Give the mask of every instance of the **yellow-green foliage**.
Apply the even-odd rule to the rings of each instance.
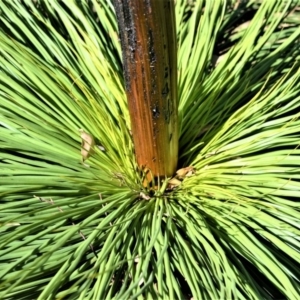
[[[90,1],[26,0],[22,1],[2,0],[0,4],[0,299],[192,299],[298,299],[300,294],[300,242],[299,238],[300,152],[298,148],[300,141],[300,79],[299,64],[300,50],[299,1],[264,1],[216,0],[176,0],[176,16],[178,40],[179,112],[181,120],[179,167],[193,166],[193,172],[177,186],[170,186],[164,178],[158,191],[152,194],[142,186],[143,176],[137,172],[123,81],[121,55],[113,6],[109,0]],[[83,131],[92,142],[86,145],[82,138]]]

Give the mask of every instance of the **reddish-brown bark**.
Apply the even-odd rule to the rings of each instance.
[[[150,169],[154,176],[172,176],[176,171],[178,156],[178,111],[177,88],[177,56],[175,23],[174,0],[114,0],[114,5],[118,19],[119,31],[122,46],[124,75],[132,128],[133,137],[137,162],[142,169]]]

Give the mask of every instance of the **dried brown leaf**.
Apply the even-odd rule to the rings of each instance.
[[[147,200],[150,200],[152,198],[150,196],[142,192],[140,192],[140,198]]]
[[[86,132],[82,129],[80,129],[81,136],[82,142],[81,147],[81,151],[82,161],[84,161],[92,154],[94,150],[93,148],[95,144],[95,142],[93,136]]]
[[[190,166],[188,167],[187,167],[180,169],[176,172],[177,176],[176,177],[180,179],[182,179],[187,176],[192,176],[190,175],[194,174],[195,170],[194,167]]]
[[[173,178],[168,181],[168,185],[174,187],[179,186],[181,183],[181,181],[175,178]]]

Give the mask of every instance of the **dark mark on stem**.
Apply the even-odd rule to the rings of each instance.
[[[163,88],[161,92],[163,98],[166,98],[169,93],[169,91],[168,82],[166,82],[164,87]]]
[[[134,21],[132,6],[130,3],[130,0],[124,0],[120,1],[118,0],[114,0],[114,7],[116,12],[119,30],[119,36],[121,41],[121,45],[123,50],[123,69],[125,80],[125,85],[126,91],[130,91],[131,87],[130,83],[131,81],[129,68],[130,64],[135,64],[135,53],[137,46],[137,42],[136,27]]]
[[[155,105],[152,110],[152,113],[153,119],[157,119],[160,115],[159,109],[158,105]]]
[[[168,67],[165,67],[165,73],[164,77],[165,79],[168,78],[169,74],[169,72]]]
[[[156,56],[154,48],[153,34],[151,29],[149,29],[148,32],[149,39],[148,40],[148,49],[149,53],[150,65],[154,65],[154,64],[156,61]]]

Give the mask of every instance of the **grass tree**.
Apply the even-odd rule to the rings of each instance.
[[[177,0],[175,7],[171,1],[139,0],[92,0],[88,1],[28,0],[18,1],[2,0],[0,7],[0,299],[292,299],[298,299],[300,294],[300,231],[299,227],[300,163],[300,70],[300,18],[300,1]]]

